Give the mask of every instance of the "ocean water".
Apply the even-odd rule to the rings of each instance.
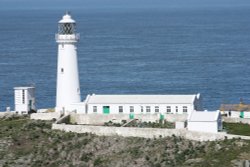
[[[109,9],[91,10],[71,10],[73,17],[77,22],[77,30],[81,35],[81,39],[78,45],[78,52],[81,90],[82,98],[91,93],[100,94],[189,94],[202,93],[204,106],[208,110],[218,109],[221,103],[238,103],[241,97],[245,103],[250,103],[250,7],[218,8],[163,9],[129,9],[113,10]],[[21,10],[1,11],[0,38],[1,42],[0,51],[0,111],[4,111],[6,106],[14,107],[14,96],[13,87],[19,86],[36,85],[36,100],[38,108],[55,107],[56,82],[57,45],[53,36],[57,31],[57,23],[65,12],[61,10]]]

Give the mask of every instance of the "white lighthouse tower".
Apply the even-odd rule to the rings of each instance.
[[[71,109],[70,104],[77,103],[81,102],[80,93],[79,79],[78,66],[77,53],[77,49],[76,45],[80,37],[76,32],[76,23],[71,17],[69,13],[66,13],[63,17],[58,23],[58,32],[56,35],[56,41],[58,44],[58,53],[57,76],[57,81],[56,104],[56,111],[70,111]]]

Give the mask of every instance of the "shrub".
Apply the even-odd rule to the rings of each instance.
[[[91,160],[91,157],[94,155],[91,153],[83,153],[80,159],[82,160],[80,161],[89,162],[87,161]]]
[[[105,160],[103,160],[99,157],[95,159],[94,162],[94,166],[98,166],[102,164],[104,161]]]

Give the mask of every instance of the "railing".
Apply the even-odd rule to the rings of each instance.
[[[80,34],[78,33],[76,34],[67,35],[65,34],[56,34],[55,37],[56,41],[60,41],[58,40],[63,41],[78,41],[80,38]]]

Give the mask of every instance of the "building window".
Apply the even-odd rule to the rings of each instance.
[[[123,113],[123,106],[119,106],[119,113]]]
[[[141,106],[141,113],[143,113],[143,106]]]
[[[130,106],[130,112],[133,113],[134,111],[134,106]]]
[[[186,113],[188,111],[187,106],[183,106],[183,112]]]
[[[176,113],[178,113],[178,106],[176,106],[175,109],[176,109]]]
[[[22,90],[22,103],[25,104],[25,90]]]
[[[63,67],[62,69],[61,67],[61,73],[65,72],[64,71]]]
[[[159,106],[155,106],[155,112],[158,113],[159,111]]]
[[[167,113],[171,113],[171,107],[169,106],[166,107]]]
[[[149,113],[151,112],[151,110],[150,106],[146,106],[146,112]]]
[[[97,106],[93,106],[93,112],[96,113],[97,111]]]

